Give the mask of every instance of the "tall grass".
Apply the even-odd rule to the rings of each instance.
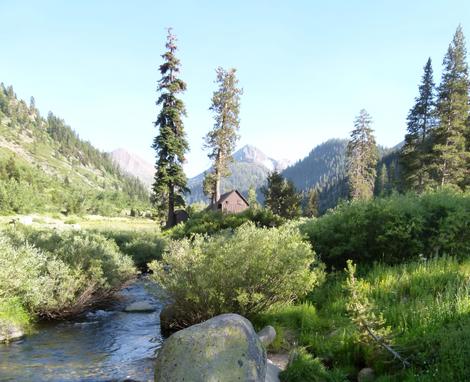
[[[346,309],[348,295],[344,287],[345,278],[343,272],[331,274],[323,285],[312,292],[304,304],[266,313],[257,318],[259,324],[271,323],[282,328],[282,333],[293,332],[299,345],[305,347],[312,356],[320,359],[333,370],[346,371],[350,378],[354,378],[361,367],[372,366],[380,376],[379,380],[458,381],[470,380],[470,365],[468,361],[470,354],[470,260],[459,261],[451,256],[427,260],[419,260],[404,264],[393,266],[378,264],[368,268],[362,267],[361,288],[373,304],[375,311],[382,313],[393,334],[391,341],[413,366],[409,369],[404,370],[390,359],[386,353],[381,353],[369,345],[361,342],[358,331],[349,318]],[[286,381],[296,381],[287,377]]]

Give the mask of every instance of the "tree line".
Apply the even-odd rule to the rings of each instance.
[[[350,197],[354,199],[366,199],[371,197],[375,191],[379,196],[386,194],[391,190],[421,192],[431,189],[448,186],[464,190],[470,183],[470,99],[469,95],[470,85],[466,55],[465,39],[461,25],[456,31],[443,60],[443,70],[440,84],[435,86],[431,58],[427,60],[417,96],[407,118],[407,131],[403,146],[397,155],[389,157],[389,164],[382,163],[377,174],[377,152],[369,115],[365,111],[361,112],[355,123],[356,128],[352,133],[348,148],[348,178]]]
[[[336,203],[341,195],[353,200],[389,195],[393,192],[422,191],[450,185],[464,190],[470,183],[470,108],[468,68],[464,34],[460,25],[454,35],[443,61],[443,71],[440,86],[434,84],[431,58],[426,63],[418,95],[407,117],[407,131],[403,146],[398,152],[382,153],[375,140],[371,117],[365,109],[361,110],[356,118],[346,149],[345,167],[343,176],[340,162],[330,159],[335,165],[338,180],[320,179],[316,186],[301,193],[296,190],[292,181],[286,179],[279,173],[273,172],[268,177],[266,186],[262,188],[266,206],[279,215],[291,218],[303,214],[313,216],[318,214],[319,206],[327,198]],[[155,124],[160,129],[153,146],[157,152],[156,174],[154,188],[154,199],[167,213],[167,226],[174,225],[174,206],[184,206],[183,194],[187,191],[187,181],[182,168],[185,152],[189,149],[184,132],[182,118],[185,114],[184,105],[177,95],[186,89],[186,84],[177,77],[181,64],[175,56],[176,40],[170,29],[168,33],[164,63],[159,67],[162,75],[158,88],[161,95],[157,102],[162,108]],[[214,114],[215,124],[205,137],[205,148],[209,150],[208,156],[214,162],[211,171],[205,175],[204,190],[214,205],[220,196],[220,180],[229,174],[228,167],[238,138],[240,98],[242,91],[238,86],[235,69],[218,68],[216,80],[218,87],[213,95],[210,109]]]

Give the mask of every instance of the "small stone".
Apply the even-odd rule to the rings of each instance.
[[[142,313],[149,312],[153,312],[156,310],[155,309],[149,302],[145,301],[140,301],[142,302],[135,302],[127,306],[124,310],[125,312]]]
[[[358,382],[371,382],[375,380],[375,373],[373,369],[371,368],[362,368],[358,374],[357,379]]]
[[[265,347],[266,347],[271,344],[274,340],[276,336],[276,332],[273,326],[265,326],[259,333],[258,331],[258,336]]]

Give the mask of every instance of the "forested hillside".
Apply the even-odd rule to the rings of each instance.
[[[138,179],[124,174],[113,162],[107,154],[101,152],[88,142],[83,140],[61,119],[50,112],[47,117],[41,116],[32,97],[29,105],[23,100],[18,99],[12,87],[5,87],[2,82],[0,86],[0,177],[2,181],[0,187],[0,213],[23,213],[44,211],[69,213],[92,213],[108,215],[117,214],[130,209],[149,209],[148,192]]]
[[[348,198],[349,191],[346,176],[346,149],[348,141],[344,139],[330,139],[314,148],[306,157],[284,170],[282,175],[293,182],[297,190],[305,193],[310,189],[314,188],[318,190],[319,194],[318,201],[318,209],[320,213],[324,213],[327,209],[332,208],[338,204],[339,200]],[[376,190],[377,194],[385,194],[390,193],[392,189],[396,189],[399,185],[398,178],[398,152],[401,145],[398,145],[393,148],[389,149],[378,146],[379,158],[378,173],[383,173],[384,177],[381,183],[377,185]],[[385,170],[381,170],[383,165],[385,165]]]

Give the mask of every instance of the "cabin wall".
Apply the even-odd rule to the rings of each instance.
[[[248,207],[248,206],[236,193],[232,193],[222,204],[222,211],[225,213],[239,213],[244,211],[249,208]]]

